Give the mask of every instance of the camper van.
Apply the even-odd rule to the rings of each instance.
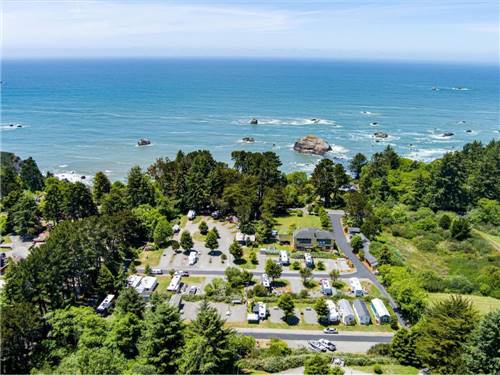
[[[193,210],[189,210],[187,216],[188,219],[190,220],[194,220],[194,219],[196,216],[196,212]]]
[[[304,253],[304,258],[306,266],[312,268],[314,266],[314,262],[312,256],[308,253]]]
[[[281,265],[289,265],[289,259],[288,252],[284,250],[281,250],[280,253],[280,258],[279,258]]]
[[[263,275],[262,273],[262,285],[267,288],[270,288],[271,284],[270,286],[270,281],[268,276],[265,272]]]
[[[197,259],[197,252],[195,251],[191,251],[189,255],[189,265],[194,265],[196,263]]]
[[[328,279],[322,279],[321,282],[321,292],[325,295],[331,295],[333,294],[333,290]]]
[[[109,307],[110,307],[115,296],[116,295],[110,294],[106,296],[106,297],[97,308],[97,312],[102,313],[106,313]]]

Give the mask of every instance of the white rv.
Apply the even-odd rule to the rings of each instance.
[[[281,250],[280,253],[280,261],[281,265],[289,265],[289,259],[288,252],[285,250]]]
[[[314,266],[314,262],[312,256],[308,253],[304,253],[304,258],[306,266],[312,268]]]
[[[189,210],[187,216],[188,219],[190,220],[194,220],[194,219],[196,216],[196,212],[193,210]]]
[[[265,272],[263,275],[262,273],[262,285],[267,288],[271,287],[270,286],[270,281],[268,276]]]
[[[195,251],[191,251],[189,255],[188,261],[189,259],[189,265],[194,265],[196,263],[197,259],[197,252]]]
[[[110,307],[115,296],[116,295],[111,294],[109,295],[106,296],[106,297],[97,308],[97,311],[101,313],[105,313],[109,307]]]
[[[364,291],[362,287],[359,279],[355,277],[349,279],[349,283],[351,288],[351,292],[357,297],[361,297],[364,295]]]
[[[169,291],[177,292],[179,289],[181,282],[181,277],[182,277],[179,273],[178,275],[174,275],[167,289]]]
[[[326,300],[326,304],[329,310],[329,318],[330,322],[335,323],[339,321],[340,319],[340,317],[336,306],[334,302],[330,300]]]
[[[258,313],[260,319],[266,319],[267,315],[267,308],[265,303],[259,302],[259,306]]]
[[[333,294],[333,290],[328,279],[322,279],[321,282],[321,292],[325,295],[331,295]]]

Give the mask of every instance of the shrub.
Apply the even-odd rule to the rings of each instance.
[[[351,246],[353,250],[354,253],[356,253],[363,248],[363,242],[362,238],[358,235],[355,235],[351,240]]]
[[[367,352],[368,355],[374,355],[389,356],[390,354],[390,349],[391,345],[389,344],[384,343],[381,343],[371,346]]]
[[[202,235],[206,235],[207,234],[209,229],[208,226],[205,221],[201,221],[201,222],[198,227],[199,230]]]
[[[264,297],[268,295],[269,293],[267,288],[260,284],[258,284],[254,286],[253,291],[254,295],[258,297]]]
[[[380,365],[379,364],[375,364],[377,365],[374,365],[373,370],[375,374],[382,374],[383,372],[383,371]]]
[[[324,262],[320,261],[319,262],[318,260],[317,265],[318,270],[323,271],[326,269]]]
[[[436,249],[436,245],[437,245],[433,240],[426,238],[415,238],[414,242],[418,250],[426,252],[434,252]]]
[[[294,261],[293,263],[292,261],[291,268],[291,269],[295,270],[299,270],[300,268],[300,263],[298,261]]]
[[[408,224],[396,224],[391,227],[391,231],[394,237],[401,237],[407,239],[411,239],[416,236],[416,232],[412,226]]]
[[[456,239],[461,241],[469,237],[470,231],[470,225],[467,219],[465,218],[457,218],[451,223],[450,230],[451,236]]]
[[[475,289],[475,285],[464,276],[459,275],[449,277],[446,281],[446,287],[447,291],[465,294],[471,294]]]
[[[449,229],[451,224],[451,219],[449,215],[445,214],[444,214],[440,217],[439,222],[439,227],[440,227],[445,230]]]
[[[297,216],[299,217],[303,217],[303,212],[304,211],[300,210],[297,212]]]
[[[442,292],[445,288],[445,283],[443,279],[435,272],[430,270],[428,271],[424,271],[419,274],[419,277],[421,281],[422,286],[426,291],[431,292]]]

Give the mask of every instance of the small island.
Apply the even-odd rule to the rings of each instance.
[[[324,140],[314,135],[308,135],[296,141],[293,147],[294,150],[298,152],[309,154],[323,155],[332,149],[330,145]]]

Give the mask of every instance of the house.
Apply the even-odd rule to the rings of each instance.
[[[384,303],[381,299],[377,298],[371,300],[371,308],[373,312],[378,323],[382,324],[383,323],[388,323],[391,321],[391,317],[389,312]]]
[[[191,251],[189,254],[188,261],[189,259],[189,265],[194,265],[196,263],[197,259],[197,252],[195,251]]]
[[[107,312],[108,308],[112,305],[112,301],[114,300],[115,295],[111,294],[110,294],[106,296],[106,297],[100,304],[97,308],[97,312],[101,313],[103,314]]]
[[[262,282],[262,285],[267,288],[270,288],[270,281],[268,276],[265,272],[264,275],[263,273],[261,278]]]
[[[355,324],[356,320],[354,312],[349,301],[345,299],[342,299],[338,301],[339,313],[342,323],[346,325],[350,325]]]
[[[170,299],[169,301],[169,305],[176,308],[180,310],[182,302],[182,295],[180,294],[173,294]]]
[[[280,256],[279,258],[281,265],[289,265],[289,259],[288,252],[284,250],[281,250],[280,252]]]
[[[277,238],[278,242],[282,245],[290,245],[292,241],[292,235],[288,234],[280,233],[278,233]]]
[[[360,324],[366,325],[371,323],[371,318],[368,310],[364,302],[360,300],[356,299],[353,303],[353,306],[355,314]]]
[[[135,288],[138,293],[142,295],[145,299],[148,299],[158,284],[157,280],[155,277],[149,276],[144,276],[141,280],[140,284]]]
[[[196,212],[193,210],[189,210],[187,214],[187,218],[190,220],[194,220],[194,219],[196,216]]]
[[[311,249],[316,247],[325,250],[329,250],[333,249],[334,240],[333,233],[323,230],[315,228],[303,228],[295,231],[293,235],[293,246],[298,250],[304,250]]]
[[[355,277],[353,277],[349,279],[349,286],[350,284],[351,292],[357,297],[361,297],[364,295],[364,291],[362,287],[359,279]]]
[[[330,300],[326,300],[326,304],[329,310],[329,321],[333,323],[336,323],[340,320],[340,316],[336,306],[334,302]]]
[[[176,292],[178,291],[181,283],[181,278],[183,277],[179,274],[175,275],[174,275],[168,287],[167,286],[167,291],[171,291]]]
[[[333,290],[328,279],[322,279],[321,282],[321,292],[325,295],[331,295],[333,294]]]
[[[312,268],[314,267],[314,261],[312,257],[309,253],[304,253],[304,257],[305,263],[307,267]]]
[[[245,245],[250,242],[255,242],[255,235],[249,235],[239,232],[237,232],[235,236],[235,241],[242,245]]]

